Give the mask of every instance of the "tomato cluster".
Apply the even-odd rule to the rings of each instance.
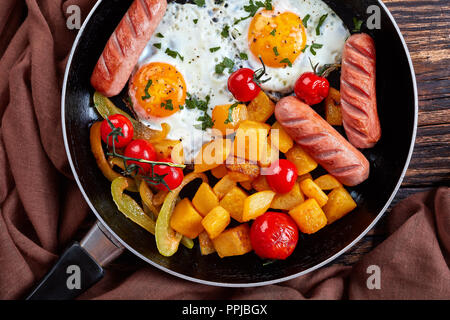
[[[126,117],[120,114],[115,114],[110,116],[101,123],[101,133],[102,141],[110,147],[124,149],[123,156],[127,158],[136,159],[136,160],[126,159],[127,166],[135,165],[138,169],[138,173],[145,176],[162,178],[162,182],[154,186],[160,190],[168,190],[167,186],[171,191],[180,185],[184,176],[182,169],[162,164],[153,165],[149,163],[140,162],[139,160],[152,161],[158,162],[171,163],[171,159],[158,159],[157,154],[153,145],[144,139],[133,139],[134,131],[131,121]]]

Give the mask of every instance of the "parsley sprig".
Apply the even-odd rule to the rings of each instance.
[[[246,6],[244,6],[244,11],[249,13],[249,15],[245,17],[238,19],[237,18],[234,22],[235,25],[245,20],[255,16],[257,12],[260,8],[263,8],[267,10],[273,10],[272,1],[273,0],[258,1],[254,2],[253,0],[249,0],[249,4]]]

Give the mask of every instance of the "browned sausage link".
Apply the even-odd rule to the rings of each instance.
[[[142,52],[165,14],[167,4],[166,0],[135,0],[130,7],[113,33],[107,43],[102,54],[99,59],[91,77],[91,85],[98,91],[108,97],[119,94],[126,84]]]
[[[373,40],[368,34],[357,34],[350,37],[346,43],[343,52],[341,76],[341,100],[343,123],[349,141],[357,148],[371,148],[378,142],[381,136],[381,129],[378,116],[376,94],[376,60],[375,45]]]
[[[277,104],[275,110],[275,115],[277,120],[283,127],[295,142],[299,144],[310,156],[343,184],[349,186],[354,186],[359,184],[368,178],[369,172],[369,163],[362,153],[355,148],[318,114],[310,107],[293,96],[282,98]]]

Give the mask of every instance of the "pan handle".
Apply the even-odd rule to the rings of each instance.
[[[25,300],[67,300],[75,298],[103,278],[105,266],[116,258],[123,252],[124,248],[102,225],[98,220],[79,244],[77,241],[71,245],[60,257],[56,263],[27,298]]]

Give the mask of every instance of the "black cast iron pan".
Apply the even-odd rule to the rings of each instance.
[[[99,0],[83,25],[74,44],[67,66],[62,95],[62,121],[67,154],[78,185],[90,207],[98,219],[96,226],[80,245],[76,243],[63,255],[58,263],[28,298],[33,299],[58,299],[75,297],[102,277],[103,267],[125,248],[155,267],[181,278],[205,284],[232,287],[260,286],[288,280],[308,273],[330,262],[351,247],[369,231],[385,212],[398,190],[409,163],[415,140],[418,107],[415,77],[409,53],[403,38],[392,16],[380,0],[324,0],[352,30],[354,17],[366,21],[374,11],[367,12],[370,6],[376,5],[380,13],[381,28],[369,30],[365,23],[362,30],[375,38],[377,53],[377,89],[379,112],[383,135],[381,140],[375,148],[364,151],[371,164],[370,178],[360,186],[350,189],[359,207],[346,217],[310,236],[301,235],[296,252],[286,260],[264,265],[258,257],[252,253],[239,257],[220,259],[217,255],[201,256],[198,247],[189,250],[181,246],[178,252],[170,258],[161,256],[157,250],[154,237],[126,218],[119,212],[111,197],[110,184],[97,167],[90,150],[89,137],[89,127],[94,122],[100,120],[92,101],[93,90],[89,80],[93,69],[108,39],[132,1],[128,0]],[[71,265],[80,266],[81,283],[76,283],[75,271],[70,272],[66,269]],[[120,98],[113,101],[123,106]]]

